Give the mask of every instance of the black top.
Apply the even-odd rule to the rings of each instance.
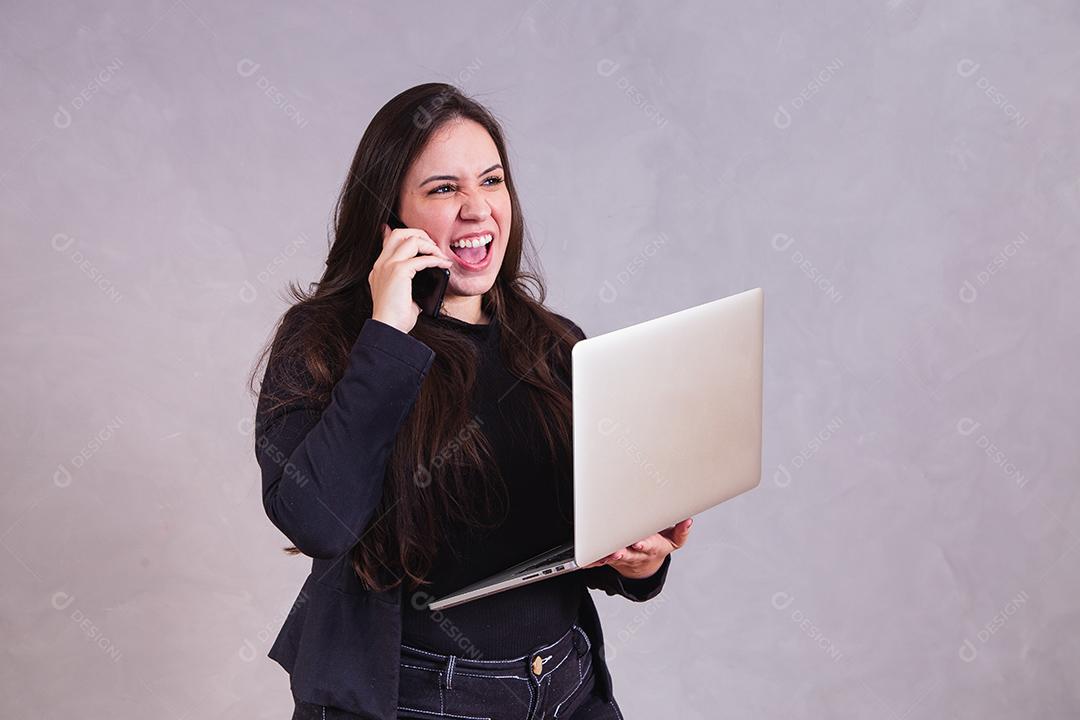
[[[471,417],[478,423],[471,432],[484,433],[491,445],[508,492],[507,509],[502,524],[493,529],[457,528],[451,542],[460,558],[442,546],[427,579],[433,582],[415,591],[416,602],[403,602],[403,642],[442,653],[461,653],[463,638],[486,657],[515,657],[526,654],[541,641],[555,641],[577,621],[583,578],[575,571],[436,611],[427,610],[421,600],[440,598],[573,538],[573,502],[569,451],[552,458],[527,397],[532,388],[508,372],[499,350],[501,328],[495,319],[489,324],[473,324],[443,315],[438,320],[474,340],[480,351]]]
[[[363,586],[350,564],[350,551],[376,516],[383,489],[386,465],[394,439],[411,410],[435,355],[431,348],[410,335],[368,317],[351,349],[348,362],[326,405],[300,398],[270,412],[270,402],[279,394],[277,368],[286,364],[297,366],[297,358],[279,358],[272,351],[263,379],[254,425],[255,454],[262,476],[262,505],[270,521],[311,560],[311,569],[267,654],[290,674],[290,686],[296,700],[330,706],[371,717],[393,717],[396,709],[403,609],[408,600],[399,584],[386,591],[373,591]],[[584,583],[579,599],[581,624],[590,639],[599,689],[605,699],[612,698],[613,684],[605,659],[603,630],[588,588],[642,603],[658,595],[664,586],[672,556],[668,555],[654,576],[639,581],[625,578],[609,565],[570,572]],[[558,316],[581,340],[585,333],[565,318]],[[552,584],[558,577],[535,585]]]

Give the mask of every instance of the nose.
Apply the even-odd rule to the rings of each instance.
[[[466,200],[461,207],[460,214],[463,220],[478,221],[483,221],[488,219],[491,215],[491,210],[487,202],[482,199]]]

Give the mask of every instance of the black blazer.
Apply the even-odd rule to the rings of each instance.
[[[380,501],[389,450],[411,408],[436,354],[429,346],[396,328],[368,318],[350,351],[349,361],[325,408],[296,403],[268,413],[269,401],[275,390],[276,359],[271,354],[262,383],[255,421],[255,452],[262,474],[263,506],[269,518],[299,550],[313,558],[312,567],[268,655],[288,671],[292,693],[299,700],[381,718],[396,718],[401,638],[402,587],[375,593],[364,588],[349,563],[349,552],[369,523]],[[670,554],[655,575],[645,579],[626,579],[609,565],[584,569],[581,625],[591,639],[595,673],[605,698],[612,697],[612,682],[604,657],[603,635],[595,605],[585,586],[640,602],[657,596],[663,588],[671,559]],[[580,328],[563,318],[583,338]]]

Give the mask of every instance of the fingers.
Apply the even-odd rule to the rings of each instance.
[[[425,268],[437,266],[449,269],[453,266],[453,261],[444,258],[440,255],[427,255],[423,254],[404,261],[405,266],[409,268],[409,278],[415,277],[416,273]]]
[[[637,556],[642,555],[647,556],[652,554],[650,548],[654,546],[649,542],[649,538],[634,543],[625,547],[606,556],[593,564],[605,564],[613,562],[618,562],[637,558]]]
[[[689,537],[690,529],[693,523],[693,518],[688,518],[667,529],[660,534],[672,544],[674,550],[683,546]]]
[[[588,568],[595,567],[604,565],[615,559],[618,552],[616,553],[612,553],[584,567]]]
[[[381,255],[391,261],[401,261],[414,257],[419,253],[433,254],[443,258],[447,257],[441,248],[428,236],[424,230],[417,228],[408,228],[392,229],[384,223],[383,251]]]
[[[671,549],[678,549],[685,544],[689,536],[690,527],[693,523],[693,518],[688,518],[661,532],[627,546],[604,557],[585,567],[590,567],[617,562],[642,560],[642,556],[646,557],[654,555],[658,552],[668,552],[663,550],[655,543],[661,543],[665,540],[671,545]]]

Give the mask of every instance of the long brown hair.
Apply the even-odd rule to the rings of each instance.
[[[269,353],[266,371],[274,374],[276,391],[267,413],[288,403],[319,410],[329,403],[331,390],[344,371],[352,345],[373,307],[368,275],[382,248],[382,228],[392,208],[397,213],[399,190],[406,172],[432,135],[449,121],[465,117],[485,126],[498,150],[512,209],[512,220],[504,257],[492,288],[481,299],[483,312],[501,325],[499,352],[509,371],[525,384],[549,451],[556,457],[571,444],[571,399],[565,380],[569,375],[570,349],[577,338],[564,321],[543,306],[546,292],[540,273],[521,269],[526,230],[501,129],[491,112],[450,84],[428,83],[412,87],[390,100],[377,112],[362,137],[336,204],[333,237],[322,279],[306,292],[290,281],[291,305],[278,323],[272,341],[263,349],[249,382],[252,393],[259,368]],[[491,527],[505,511],[506,490],[483,432],[461,432],[471,423],[469,402],[475,381],[475,342],[442,322],[421,314],[410,334],[434,350],[435,358],[390,453],[381,503],[351,553],[354,570],[370,590],[389,590],[407,578],[410,591],[420,585],[431,568],[438,548],[449,542],[447,527],[457,523]],[[529,266],[539,267],[530,249]],[[469,482],[470,477],[484,477],[483,483]]]

